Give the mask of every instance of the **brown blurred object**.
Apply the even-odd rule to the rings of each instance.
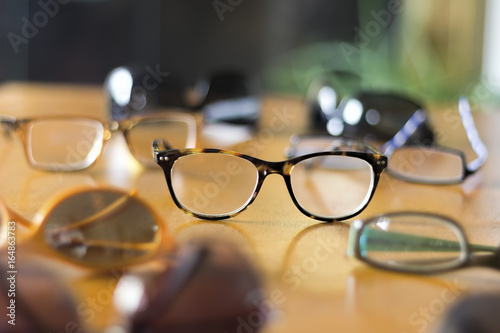
[[[479,294],[463,298],[463,299],[450,309],[443,320],[442,327],[435,332],[438,333],[496,333],[500,332],[500,294]]]

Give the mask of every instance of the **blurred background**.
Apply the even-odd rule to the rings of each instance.
[[[468,94],[474,102],[489,103],[497,101],[500,88],[500,23],[494,18],[500,15],[500,0],[250,0],[177,0],[0,0],[0,83],[11,81],[54,82],[101,84],[112,69],[122,65],[134,65],[170,73],[170,77],[181,80],[187,87],[192,87],[199,79],[220,71],[231,70],[241,72],[260,83],[265,92],[304,96],[310,81],[321,75],[338,75],[348,85],[402,92],[427,101],[453,101],[461,94]]]

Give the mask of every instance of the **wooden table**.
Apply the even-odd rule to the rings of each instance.
[[[347,257],[345,253],[350,222],[327,224],[310,219],[300,213],[292,203],[283,181],[277,176],[268,178],[255,202],[237,217],[219,222],[202,221],[182,213],[172,202],[161,169],[143,169],[130,155],[122,137],[116,136],[107,145],[103,155],[89,171],[59,174],[40,171],[29,168],[19,139],[0,140],[0,196],[11,208],[30,219],[51,197],[76,185],[103,184],[136,189],[164,218],[171,232],[179,242],[195,237],[226,237],[236,240],[242,250],[257,266],[265,284],[267,301],[275,310],[263,333],[363,332],[398,333],[428,332],[442,317],[449,307],[468,294],[480,292],[500,292],[500,272],[483,268],[472,268],[431,276],[404,275],[376,270]],[[413,210],[445,214],[461,223],[472,242],[494,245],[500,244],[500,130],[500,112],[475,112],[474,116],[481,136],[490,150],[489,159],[480,171],[461,185],[435,186],[404,183],[384,173],[372,202],[359,218],[390,211]],[[63,113],[105,115],[106,103],[101,87],[48,85],[7,84],[0,88],[0,112],[19,116]],[[282,160],[290,135],[303,129],[305,117],[301,100],[274,96],[265,98],[260,130],[253,140],[230,147],[269,160]],[[443,130],[447,145],[464,149],[469,158],[473,157],[463,130],[459,125],[457,109],[433,108],[432,119],[434,126]],[[86,306],[90,296],[94,297],[108,285],[110,277],[94,276],[85,272],[74,272],[67,281],[72,289],[78,304]],[[95,316],[84,321],[89,329],[97,332],[106,325],[113,308],[108,302],[94,311]],[[213,144],[212,138],[201,137],[201,145]],[[110,163],[118,157],[121,163]]]

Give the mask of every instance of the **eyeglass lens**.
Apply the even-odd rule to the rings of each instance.
[[[386,141],[391,139],[403,126],[416,111],[422,108],[419,104],[403,96],[366,92],[360,92],[353,97],[345,100],[340,117],[342,119],[334,118],[330,119],[333,123],[328,123],[327,128],[331,134],[336,136],[341,135],[347,137],[368,140],[375,140]],[[432,139],[432,135],[424,123],[414,135],[422,139],[427,138]]]
[[[178,159],[173,166],[171,173],[173,189],[178,200],[187,210],[203,215],[212,216],[225,215],[237,212],[246,206],[251,199],[258,182],[258,173],[256,167],[249,161],[236,156],[225,154],[193,154],[184,156]]]
[[[43,227],[43,234],[48,245],[64,256],[74,261],[94,265],[112,263],[118,265],[126,264],[135,259],[142,258],[150,253],[159,242],[159,234],[156,219],[147,208],[129,194],[109,191],[87,191],[67,198],[58,204],[46,217]]]
[[[404,146],[394,150],[389,159],[388,166],[388,170],[392,175],[401,177],[408,180],[419,182],[442,183],[449,183],[458,182],[463,179],[465,173],[464,162],[461,155],[456,153],[431,147],[419,146]]]
[[[104,129],[102,124],[97,121],[89,119],[57,119],[52,120],[38,120],[31,123],[29,127],[27,135],[28,153],[32,163],[37,166],[55,170],[59,169],[64,170],[78,169],[85,168],[92,164],[100,154],[102,146]]]
[[[104,127],[102,123],[96,120],[80,118],[63,118],[59,119],[47,119],[31,121],[27,129],[27,151],[30,162],[37,167],[50,170],[63,171],[80,170],[88,167],[93,164],[100,154],[104,143]],[[171,147],[186,147],[194,145],[189,122],[167,118],[156,117],[142,119],[136,122],[132,127],[127,130],[127,142],[132,152],[139,162],[148,165],[154,166],[155,164],[151,157],[151,142],[158,137],[166,137]]]
[[[370,222],[363,228],[359,239],[361,256],[367,260],[387,268],[403,269],[422,268],[429,270],[441,268],[458,264],[466,249],[465,241],[459,230],[445,220],[435,216],[419,215],[395,215],[388,217],[383,217]]]
[[[128,140],[131,148],[135,156],[140,162],[145,164],[156,165],[151,156],[151,142],[160,137],[167,137],[171,147],[186,147],[189,130],[187,122],[168,120],[164,120],[160,118],[142,120],[133,126],[128,132]]]
[[[294,166],[290,174],[290,178],[293,192],[298,204],[306,211],[316,216],[329,217],[340,217],[355,213],[366,204],[370,196],[374,181],[373,171],[371,165],[362,159],[345,156],[320,156],[307,159],[300,162]]]

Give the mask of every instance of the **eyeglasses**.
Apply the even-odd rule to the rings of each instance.
[[[466,98],[461,97],[458,106],[463,125],[472,148],[478,157],[474,160],[468,163],[462,151],[452,149],[436,145],[432,141],[418,141],[414,140],[409,144],[410,138],[427,119],[426,114],[421,110],[416,111],[393,138],[381,146],[381,150],[388,158],[387,171],[394,177],[411,182],[427,184],[454,184],[462,182],[470,175],[476,172],[484,163],[487,158],[488,152],[486,147],[480,139],[471,114],[470,106]],[[291,145],[286,149],[285,154],[290,157],[322,150],[335,150],[344,144],[345,140],[328,136],[299,136],[295,135],[290,139]]]
[[[406,181],[429,184],[454,184],[462,182],[470,175],[476,172],[486,161],[488,154],[488,150],[480,138],[472,116],[469,101],[464,97],[460,97],[458,104],[458,108],[466,134],[473,150],[478,157],[468,163],[462,151],[439,146],[427,141],[415,142],[408,144],[408,139],[416,129],[426,118],[422,112],[417,112],[393,138],[382,146],[381,150],[389,157],[388,172],[392,175]]]
[[[252,328],[252,332],[258,332],[264,325],[271,309],[263,301],[263,292],[258,274],[248,260],[235,247],[228,244],[201,243],[197,244],[192,243],[181,246],[165,265],[159,269],[124,274],[117,277],[115,272],[109,284],[113,284],[118,279],[114,292],[110,299],[115,305],[117,312],[115,316],[107,318],[105,331],[161,333],[165,332],[235,332],[243,326]],[[48,332],[85,331],[92,324],[89,318],[79,310],[73,298],[54,273],[41,266],[34,258],[20,262],[22,273],[16,276],[15,319],[16,326],[9,324],[9,316],[0,321],[0,332]],[[9,296],[9,280],[3,278],[0,284],[0,306],[7,310],[10,305]],[[0,263],[1,272],[9,271],[4,263]]]
[[[302,213],[312,218],[329,222],[347,219],[359,213],[367,206],[373,195],[379,180],[380,175],[386,167],[386,157],[372,148],[365,152],[335,151],[314,153],[279,162],[269,162],[239,153],[216,149],[202,149],[160,150],[168,146],[156,139],[153,143],[154,159],[163,169],[168,187],[175,204],[186,213],[205,219],[222,219],[234,216],[250,205],[256,197],[266,177],[271,174],[278,174],[283,177],[293,202]]]
[[[364,221],[356,220],[351,225],[348,244],[348,254],[375,267],[388,270],[411,273],[429,274],[470,266],[490,266],[500,268],[500,249],[495,247],[468,243],[465,233],[459,224],[443,216],[428,213],[410,212],[400,212],[380,215]]]
[[[28,249],[33,248],[50,256],[80,266],[100,269],[126,266],[136,264],[153,257],[158,253],[168,251],[173,248],[173,242],[166,230],[165,224],[158,214],[153,211],[146,202],[139,198],[135,192],[126,192],[112,188],[81,188],[70,192],[56,199],[53,203],[48,205],[37,214],[34,222],[29,221],[13,211],[0,201],[0,227],[1,233],[0,246],[4,241],[9,246],[17,246],[16,241],[21,226],[27,227],[32,232],[29,238],[20,241],[18,245]]]
[[[145,166],[151,166],[155,165],[151,158],[151,141],[161,135],[168,139],[171,145],[175,147],[194,147],[196,143],[196,123],[192,116],[180,113],[168,112],[133,117],[119,122],[113,121],[106,123],[91,118],[64,116],[57,116],[23,119],[17,119],[11,116],[0,116],[0,124],[8,133],[15,132],[20,135],[23,142],[27,159],[32,167],[49,171],[73,171],[82,170],[91,166],[100,155],[104,144],[111,136],[113,132],[119,131],[123,133],[129,148],[135,158]]]

